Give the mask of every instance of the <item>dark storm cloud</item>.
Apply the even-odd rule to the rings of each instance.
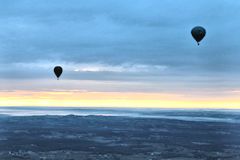
[[[90,0],[86,1],[72,0],[67,1],[51,0],[20,0],[2,1],[0,3],[0,62],[3,67],[0,71],[2,73],[0,78],[18,78],[27,77],[31,78],[38,77],[32,73],[38,72],[39,77],[47,77],[46,72],[40,71],[41,68],[34,69],[34,65],[26,71],[22,72],[25,69],[14,68],[14,63],[31,63],[49,60],[54,66],[56,61],[58,62],[79,64],[84,63],[93,63],[97,62],[115,66],[124,64],[124,63],[167,66],[166,75],[192,76],[205,74],[207,72],[213,74],[222,73],[221,77],[230,72],[231,74],[235,73],[239,70],[238,63],[240,47],[238,44],[240,32],[239,27],[240,3],[232,0],[212,1],[203,0],[199,2],[187,0],[146,0],[120,1],[108,0],[104,1]],[[200,47],[197,47],[190,34],[190,29],[196,25],[203,25],[207,30],[207,34]],[[102,76],[87,73],[86,78],[97,79]],[[117,79],[115,74],[111,74],[113,79]],[[118,73],[119,77],[124,77],[124,75]],[[70,74],[68,78],[75,78]],[[126,77],[132,77],[128,74],[125,74]],[[13,67],[8,68],[9,64]],[[107,74],[104,71],[102,75]],[[110,73],[108,78],[111,79]]]

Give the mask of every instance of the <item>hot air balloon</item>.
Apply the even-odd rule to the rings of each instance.
[[[197,41],[197,42],[199,46],[199,42],[203,39],[206,34],[206,30],[202,27],[201,26],[198,26],[194,27],[191,31],[191,33],[194,39]]]
[[[61,75],[63,71],[62,67],[61,66],[57,66],[54,68],[54,72],[58,80],[59,80],[59,78]]]

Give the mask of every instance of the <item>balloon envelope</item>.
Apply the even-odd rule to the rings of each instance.
[[[58,78],[58,80],[61,75],[63,71],[62,67],[61,66],[57,66],[54,68],[54,72],[57,78]]]
[[[197,42],[199,46],[199,42],[204,38],[206,34],[206,30],[202,27],[201,26],[198,26],[194,27],[191,31],[191,33],[194,39],[197,41]]]

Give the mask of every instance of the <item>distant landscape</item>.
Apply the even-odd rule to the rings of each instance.
[[[0,120],[0,160],[20,160],[24,159],[39,160],[96,160],[143,160],[150,159],[154,160],[163,159],[240,159],[240,112],[237,110],[169,110],[119,109],[110,109],[68,108],[14,108],[0,108],[1,113]],[[25,115],[15,114],[25,112]]]

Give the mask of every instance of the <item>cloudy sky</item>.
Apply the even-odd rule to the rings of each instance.
[[[220,108],[231,107],[229,108],[240,107],[240,56],[240,22],[240,2],[233,0],[202,0],[197,2],[189,0],[125,0],[121,1],[111,0],[70,0],[66,1],[60,0],[0,0],[0,106],[81,106],[124,107],[215,107]],[[199,47],[190,35],[192,28],[199,25],[206,27],[207,33]],[[56,81],[53,71],[55,65],[62,65],[64,72],[60,81]]]

